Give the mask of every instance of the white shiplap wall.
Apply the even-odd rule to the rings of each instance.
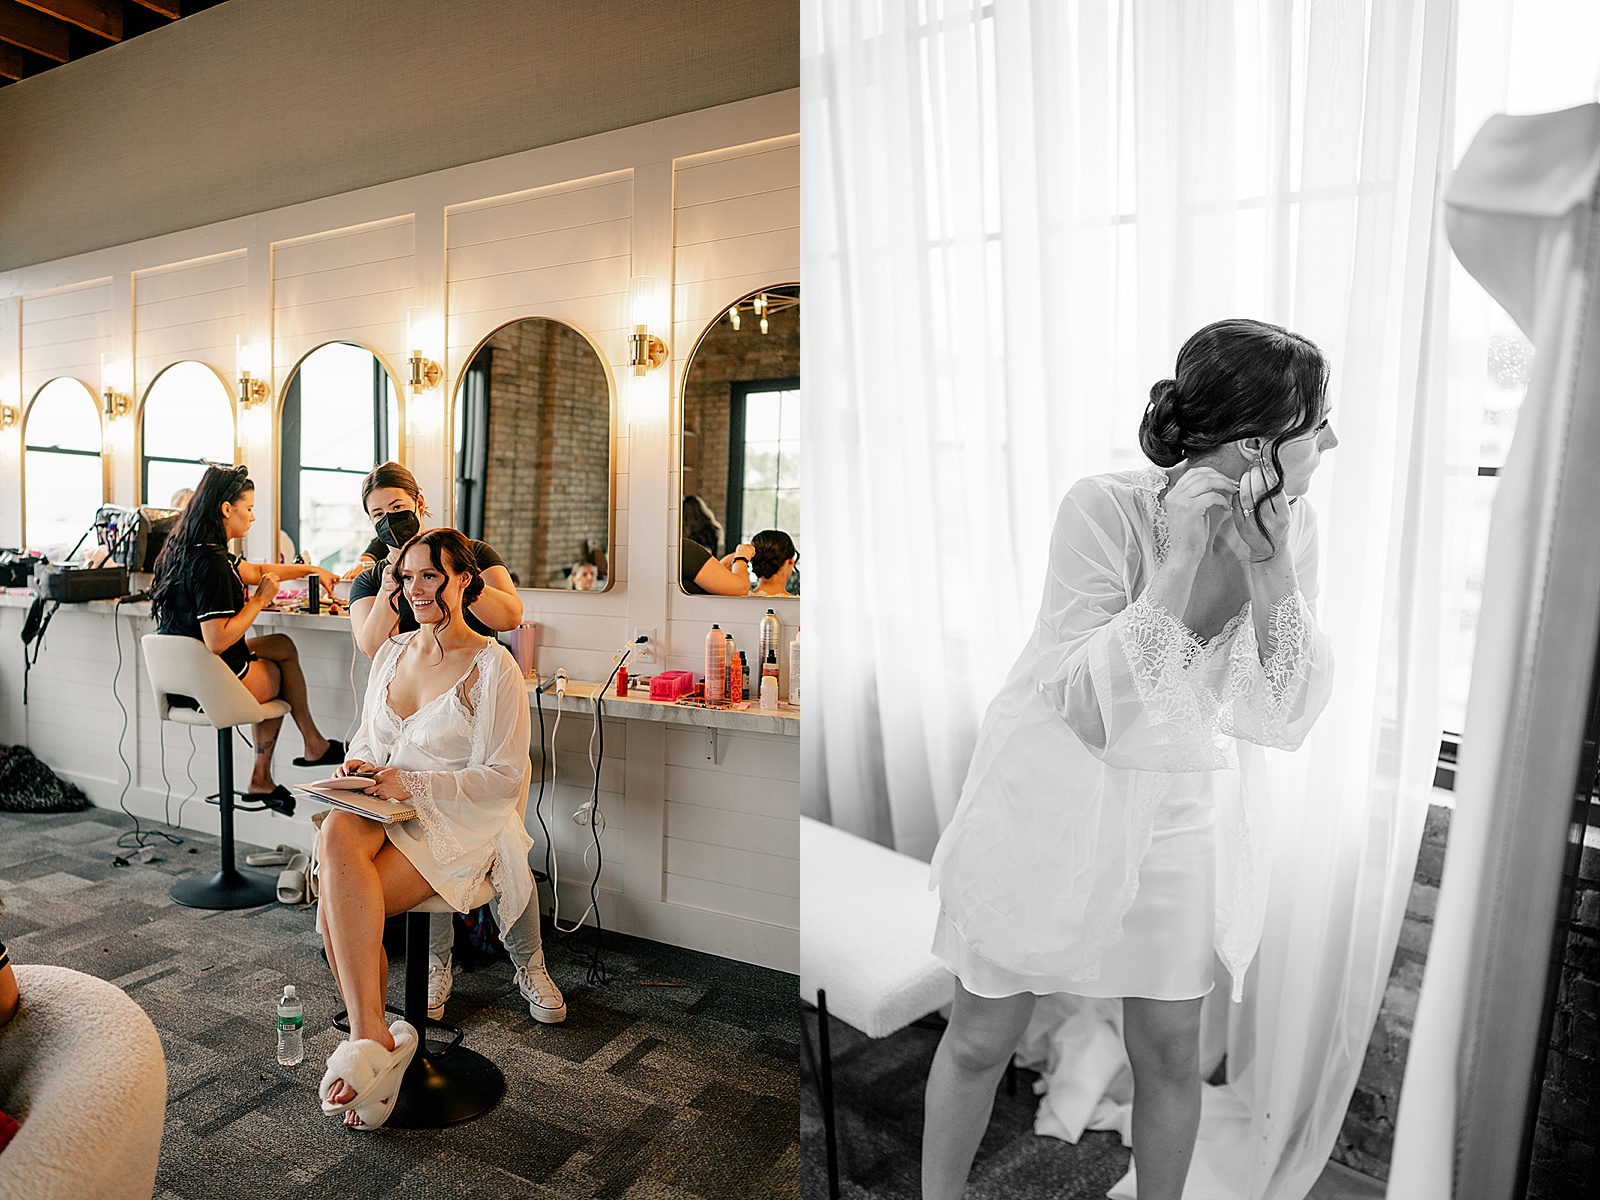
[[[193,358],[232,378],[236,337],[265,349],[274,403],[240,413],[240,455],[256,469],[259,507],[272,512],[276,407],[295,363],[316,346],[335,339],[366,345],[401,378],[408,308],[418,305],[444,316],[443,387],[407,399],[407,460],[438,510],[450,494],[449,396],[475,345],[503,322],[536,315],[567,321],[594,343],[614,383],[614,584],[605,594],[524,591],[525,615],[540,624],[539,669],[592,679],[608,673],[613,653],[641,629],[655,632],[657,658],[643,669],[698,666],[706,628],[715,620],[752,647],[765,605],[755,601],[682,595],[676,580],[679,479],[676,393],[695,339],[728,302],[756,288],[798,280],[798,95],[789,91],[0,274],[0,400],[30,395],[52,377],[73,374],[97,390],[101,353],[133,364],[136,396],[165,365]],[[706,731],[608,718],[600,800],[607,819],[602,901],[607,927],[792,970],[797,969],[797,739],[721,733],[711,762]],[[156,722],[133,648],[148,622],[67,608],[58,615],[25,712],[15,657],[0,657],[0,735],[27,744],[102,804],[159,818],[168,780],[187,793],[188,732]],[[589,832],[570,819],[591,787],[586,714],[565,714],[557,747],[558,780],[544,803],[562,874],[564,920],[587,906]],[[296,631],[316,718],[325,734],[342,737],[353,718],[351,641],[340,631]],[[672,364],[635,387],[626,363],[631,276],[655,276]],[[16,431],[0,435],[0,544],[21,532]],[[109,423],[113,500],[136,503],[137,461],[131,419]],[[242,839],[308,843],[306,819],[250,814],[238,821]],[[191,767],[203,793],[215,787],[213,739],[198,733]],[[292,782],[309,776],[286,765],[300,747],[286,723],[277,773]],[[182,820],[198,830],[215,828],[215,809],[191,800]],[[259,521],[247,549],[265,557],[275,521]],[[22,611],[0,608],[0,638],[13,639]],[[779,601],[788,641],[799,605]],[[114,690],[115,627],[119,628],[124,667]],[[235,775],[243,783],[250,759],[239,743]],[[354,663],[357,689],[365,689],[365,660]]]

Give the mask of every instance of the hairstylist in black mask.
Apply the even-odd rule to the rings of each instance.
[[[422,528],[420,516],[428,511],[414,475],[399,463],[389,462],[379,465],[365,477],[362,488],[363,506],[372,520],[377,536],[362,556],[372,562],[353,581],[350,595],[352,632],[358,646],[370,659],[391,636],[418,628],[408,602],[400,596],[398,618],[391,601],[398,589],[393,572],[387,569],[390,552],[408,542]],[[523,618],[523,605],[502,559],[487,543],[474,540],[470,542],[485,586],[466,614],[467,624],[476,632],[487,636],[517,627]]]

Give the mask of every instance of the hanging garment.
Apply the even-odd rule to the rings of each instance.
[[[1456,789],[1457,803],[1407,1068],[1388,1192],[1412,1200],[1478,1197],[1510,1200],[1519,1162],[1537,1042],[1578,760],[1600,622],[1600,549],[1594,537],[1600,494],[1600,311],[1594,294],[1600,257],[1597,187],[1600,182],[1600,104],[1555,113],[1490,119],[1467,149],[1446,195],[1448,235],[1459,260],[1517,322],[1536,348],[1531,377],[1492,510],[1482,607]]]

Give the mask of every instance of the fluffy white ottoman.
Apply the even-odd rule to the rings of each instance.
[[[61,966],[15,965],[20,1002],[16,1017],[0,1029],[0,1108],[21,1122],[19,1132],[0,1156],[0,1200],[148,1200],[154,1191],[166,1101],[164,1054],[156,1031],[145,1012],[115,985]]]

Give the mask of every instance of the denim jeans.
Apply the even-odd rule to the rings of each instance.
[[[490,901],[491,912],[501,935],[502,940],[516,968],[524,968],[530,960],[538,956],[542,949],[539,903],[535,892],[524,911],[508,930],[499,919],[498,896]],[[449,958],[453,942],[453,913],[430,913],[430,953],[441,962]]]

